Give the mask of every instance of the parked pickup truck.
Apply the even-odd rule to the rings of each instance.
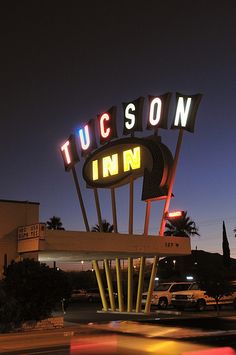
[[[193,283],[188,290],[182,291],[176,293],[172,293],[172,297],[171,304],[176,308],[180,310],[187,308],[195,308],[200,311],[205,310],[206,306],[216,306],[216,302],[214,298],[208,296],[205,291],[201,289],[199,283]],[[223,296],[219,301],[219,305],[232,305],[236,308],[236,282],[232,282],[233,287],[235,290],[231,294],[227,296]]]

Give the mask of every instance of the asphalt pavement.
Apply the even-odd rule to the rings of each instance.
[[[59,355],[66,354],[134,354],[193,355],[213,354],[226,355],[236,354],[236,315],[234,311],[230,310],[221,311],[220,317],[216,317],[215,312],[210,311],[199,313],[191,311],[176,315],[171,310],[166,313],[153,312],[150,316],[123,314],[105,314],[101,312],[101,306],[97,304],[88,305],[80,304],[69,307],[65,316],[64,328],[55,330],[20,332],[0,335],[0,354],[33,354],[55,354]]]

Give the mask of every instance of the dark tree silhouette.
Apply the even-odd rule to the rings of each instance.
[[[64,230],[63,225],[61,221],[61,218],[59,217],[53,216],[53,217],[49,219],[46,223],[47,223],[47,229],[56,230]]]
[[[223,239],[222,243],[223,255],[223,263],[225,267],[229,267],[231,263],[230,252],[229,244],[228,242],[226,230],[224,220],[223,223]]]
[[[112,233],[114,230],[114,226],[112,225],[104,219],[103,221],[102,219],[102,230],[101,230],[99,225],[97,224],[93,227],[92,227],[91,231],[94,232],[99,232]]]
[[[225,296],[230,296],[233,292],[233,287],[229,280],[228,279],[228,275],[229,274],[224,271],[215,270],[211,271],[205,269],[205,270],[200,279],[200,283],[202,290],[204,290],[207,296],[211,297],[215,299],[216,305],[217,317],[219,314],[220,307],[219,303],[221,299]]]
[[[22,321],[31,320],[37,320],[45,318],[51,315],[52,312],[56,305],[64,298],[69,298],[71,292],[66,273],[62,271],[51,268],[45,264],[29,259],[25,259],[19,262],[13,262],[7,267],[3,284],[4,290],[8,298],[16,301],[16,306],[19,312],[19,317]]]
[[[197,235],[199,236],[198,229],[196,226],[195,222],[188,217],[187,216],[187,211],[185,211],[182,216],[182,217],[174,219],[170,221],[170,219],[166,224],[166,229],[164,234],[167,236],[181,236],[188,237],[192,236]]]

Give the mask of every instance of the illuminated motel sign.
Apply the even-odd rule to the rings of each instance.
[[[120,259],[123,255],[119,253],[116,244],[124,244],[125,255],[127,255],[127,312],[133,312],[133,257],[140,255],[140,263],[136,304],[136,313],[141,311],[142,292],[145,269],[145,258],[154,254],[145,308],[145,313],[149,313],[159,255],[166,253],[173,256],[175,252],[185,254],[191,252],[190,242],[186,238],[176,237],[168,237],[162,238],[164,234],[166,221],[172,218],[179,218],[179,213],[169,213],[169,205],[171,200],[176,169],[184,130],[194,133],[195,118],[201,98],[201,94],[189,95],[176,94],[175,112],[170,129],[179,129],[174,159],[168,147],[162,143],[161,138],[158,134],[158,129],[168,129],[168,118],[171,101],[171,92],[158,96],[149,96],[146,105],[143,97],[122,104],[123,114],[123,138],[118,138],[117,134],[116,123],[117,110],[115,106],[104,112],[77,129],[64,143],[61,147],[61,151],[66,171],[72,171],[86,231],[91,232],[80,188],[79,180],[76,173],[75,165],[79,160],[77,144],[80,148],[80,154],[85,160],[83,164],[82,174],[88,188],[93,190],[100,232],[104,232],[98,189],[103,188],[110,188],[112,217],[114,229],[114,234],[106,240],[103,235],[98,236],[98,241],[104,242],[111,241],[102,253],[97,252],[93,261],[93,267],[95,271],[104,311],[108,310],[104,286],[99,268],[98,261],[102,259],[109,293],[111,311],[115,311],[116,307],[114,297],[110,270],[108,260],[114,255],[116,266],[119,311],[124,312],[124,298],[122,294],[122,281]],[[129,183],[128,195],[129,199],[128,234],[125,238],[120,238],[117,221],[115,189]],[[165,199],[158,236],[153,244],[165,245],[164,249],[156,249],[147,253],[146,244],[152,239],[148,232],[151,206],[151,201]],[[146,206],[143,234],[144,238],[134,235],[134,180],[143,176],[142,198]],[[143,125],[148,130],[153,130],[155,133],[147,137],[136,137],[134,132],[143,132]],[[125,248],[130,245],[130,254]],[[105,250],[105,258],[102,257]],[[115,248],[111,247],[114,242]],[[98,142],[95,137],[99,137]]]
[[[79,161],[79,157],[76,146],[78,141],[80,145],[81,155],[86,158],[83,168],[83,176],[88,187],[101,188],[108,188],[117,187],[128,183],[131,175],[135,179],[141,176],[144,176],[142,196],[143,200],[166,197],[173,159],[170,150],[161,142],[160,138],[156,135],[144,138],[138,138],[133,136],[136,131],[142,131],[143,120],[144,98],[140,97],[134,101],[123,103],[123,113],[124,117],[123,134],[132,136],[129,137],[117,139],[116,120],[116,107],[112,107],[107,111],[97,116],[97,126],[99,134],[101,148],[97,148],[96,140],[95,138],[96,134],[95,119],[90,120],[87,124],[77,130],[61,147],[61,151],[66,171],[68,171]],[[183,129],[193,133],[196,114],[201,98],[201,94],[191,95],[183,95],[177,92],[176,97],[176,107],[171,129]],[[146,127],[147,130],[167,129],[169,108],[171,100],[171,94],[167,93],[159,96],[149,96],[148,104],[148,117]]]
[[[144,200],[166,196],[168,183],[168,179],[170,174],[172,163],[172,154],[166,146],[160,142],[158,136],[154,139],[130,137],[116,140],[98,149],[87,158],[83,167],[83,176],[86,182],[89,187],[103,188],[118,187],[128,183],[131,173],[134,179],[144,176],[142,199]]]

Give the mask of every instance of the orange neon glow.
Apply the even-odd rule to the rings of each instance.
[[[182,355],[235,355],[235,351],[233,348],[229,347],[219,347],[215,348],[211,348],[200,350],[195,351],[183,352]]]
[[[100,121],[100,132],[102,137],[104,138],[108,138],[109,134],[110,136],[111,131],[110,127],[106,128],[105,129],[104,121],[109,121],[110,119],[110,118],[109,114],[105,113],[101,116]]]
[[[171,212],[167,212],[166,217],[166,218],[170,219],[171,218],[175,218],[182,217],[183,213],[183,211],[175,211]]]
[[[109,354],[117,354],[118,343],[117,338],[117,337],[113,335],[109,336],[103,335],[104,336],[100,336],[82,337],[73,339],[71,343],[70,350],[70,355],[85,354],[98,354],[102,355]]]
[[[61,146],[61,151],[64,152],[67,165],[68,164],[72,163],[71,162],[71,159],[68,147],[69,147],[70,143],[69,140],[65,142],[64,145]]]

